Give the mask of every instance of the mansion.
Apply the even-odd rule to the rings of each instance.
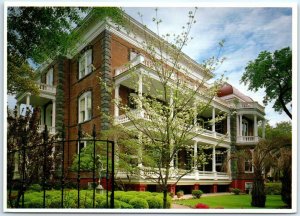
[[[133,36],[110,20],[98,20],[92,15],[88,15],[83,29],[79,29],[82,39],[73,53],[65,57],[60,57],[55,60],[46,62],[38,70],[42,73],[37,82],[40,92],[37,96],[26,92],[19,93],[16,98],[18,107],[23,105],[41,108],[40,130],[43,131],[46,124],[50,134],[57,134],[62,128],[63,124],[66,129],[66,139],[73,140],[77,139],[79,124],[83,131],[92,131],[95,124],[98,130],[108,130],[111,124],[102,114],[112,115],[116,124],[121,124],[125,127],[132,127],[131,121],[112,100],[119,100],[130,105],[129,97],[135,90],[135,84],[139,95],[144,90],[143,79],[139,79],[138,83],[132,82],[130,74],[152,74],[155,80],[155,71],[151,67],[141,41],[150,36],[163,41],[149,29],[144,29],[142,24],[125,14],[130,21],[137,36]],[[253,178],[253,168],[251,159],[238,159],[236,169],[232,167],[231,149],[253,149],[260,139],[264,138],[265,115],[263,106],[242,93],[232,85],[225,83],[201,117],[203,121],[201,125],[202,129],[193,139],[193,149],[191,155],[196,155],[201,145],[210,146],[204,151],[212,156],[205,165],[195,168],[192,172],[182,177],[176,184],[176,175],[170,178],[170,191],[175,192],[182,189],[188,194],[194,189],[201,189],[204,193],[215,192],[224,192],[232,188],[238,188],[243,191],[251,189]],[[202,66],[183,53],[180,63],[189,70],[190,80],[201,80],[205,75]],[[84,142],[79,143],[73,142],[65,146],[64,164],[66,169],[70,167],[74,156],[88,144]],[[154,182],[142,176],[131,179],[130,184],[133,189],[155,191],[159,190]],[[187,151],[183,150],[177,153],[174,169],[184,169],[188,161]],[[100,84],[99,75],[104,83],[113,83],[114,88],[112,94],[107,93]],[[126,184],[127,178],[126,173],[118,172],[116,178],[121,178]],[[216,117],[224,113],[228,115],[218,123],[214,123]],[[258,125],[262,125],[262,137],[258,136]],[[90,182],[88,176],[82,175],[82,182]],[[235,114],[234,119],[229,115],[233,110]],[[207,81],[214,76],[209,72]],[[148,172],[146,167],[143,172]]]

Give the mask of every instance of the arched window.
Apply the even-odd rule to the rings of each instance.
[[[88,49],[90,50],[85,51],[82,55],[79,60],[79,73],[78,78],[80,79],[84,77],[90,73],[91,73],[93,69],[92,60],[92,49]]]
[[[78,121],[79,123],[90,120],[92,117],[92,97],[91,91],[89,91],[84,93],[79,97],[78,102]]]

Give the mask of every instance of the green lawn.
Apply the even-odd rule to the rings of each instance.
[[[193,208],[196,204],[201,203],[208,205],[211,208],[218,208],[223,207],[227,209],[246,209],[255,208],[251,206],[251,196],[249,195],[224,195],[222,196],[215,196],[203,197],[199,199],[192,199],[184,200],[172,201],[175,203],[183,205],[192,207]],[[281,201],[281,196],[279,195],[267,195],[266,207],[265,208],[269,209],[280,208],[284,208],[285,204]]]

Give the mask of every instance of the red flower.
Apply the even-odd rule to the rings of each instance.
[[[201,203],[197,203],[199,204],[196,204],[195,208],[200,209],[209,209],[209,206],[205,204]]]

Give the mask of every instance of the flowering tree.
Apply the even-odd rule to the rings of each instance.
[[[195,14],[197,9],[188,13],[188,21],[181,34],[172,36],[169,34],[161,35],[159,29],[161,21],[157,15],[153,20],[157,27],[157,36],[149,36],[145,25],[143,30],[144,40],[136,58],[142,63],[138,65],[130,62],[127,68],[130,70],[131,84],[134,88],[134,93],[128,97],[132,104],[128,106],[122,99],[115,98],[115,103],[120,111],[130,120],[132,127],[123,126],[122,124],[114,124],[115,130],[122,131],[135,138],[135,144],[130,147],[136,153],[130,158],[135,158],[137,172],[137,176],[154,182],[159,185],[164,194],[163,198],[164,208],[167,208],[167,193],[170,180],[175,184],[184,176],[194,171],[200,164],[205,164],[208,157],[202,149],[195,155],[190,155],[190,164],[184,164],[185,169],[174,169],[174,163],[178,152],[182,150],[189,152],[193,149],[194,144],[193,139],[204,131],[198,123],[197,117],[206,111],[211,104],[222,82],[219,80],[210,85],[205,82],[212,76],[211,72],[215,69],[216,65],[224,60],[218,57],[214,57],[208,60],[203,63],[200,71],[201,79],[192,79],[192,71],[194,67],[183,53],[182,50],[188,43],[192,39],[189,35],[193,24],[195,23]],[[211,119],[207,123],[211,124],[220,121],[224,115],[215,119],[213,123]],[[129,146],[119,144],[120,151]],[[129,156],[128,153],[123,151],[124,155]],[[140,65],[145,70],[139,70]],[[133,30],[128,34],[135,34]]]

